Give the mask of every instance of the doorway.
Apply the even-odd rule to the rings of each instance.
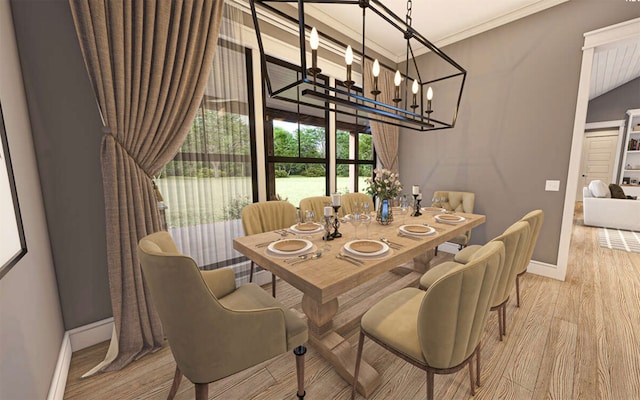
[[[618,130],[606,130],[608,131],[587,132],[584,139],[580,170],[578,181],[576,196],[576,201],[582,201],[582,188],[588,185],[592,180],[600,180],[606,183],[616,182],[616,163],[618,151]]]

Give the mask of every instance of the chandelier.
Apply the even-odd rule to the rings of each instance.
[[[400,18],[378,0],[249,0],[259,47],[265,87],[270,97],[300,106],[322,109],[334,112],[342,119],[375,121],[419,131],[427,131],[451,128],[455,125],[466,75],[465,70],[412,27],[412,0],[408,0],[405,19]],[[339,27],[323,25],[319,20],[305,13],[305,6],[316,12],[325,6],[324,15],[362,15],[360,27],[350,27],[359,30],[357,39],[340,31]],[[388,52],[369,36],[377,31],[398,39],[395,43],[402,43],[402,52]],[[292,74],[284,74],[271,62],[275,58],[285,62]]]

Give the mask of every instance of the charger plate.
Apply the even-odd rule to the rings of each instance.
[[[444,223],[454,224],[462,222],[466,220],[464,217],[458,215],[446,214],[435,215],[435,220],[439,222]]]
[[[284,240],[279,240],[272,243],[268,245],[268,250],[275,254],[282,255],[296,255],[301,254],[307,251],[312,247],[312,243],[305,239],[282,239]]]
[[[389,246],[383,242],[372,240],[368,240],[365,239],[361,240],[355,240],[348,242],[344,245],[345,250],[350,253],[360,256],[378,256],[384,254],[389,250]]]
[[[427,236],[432,234],[436,232],[434,228],[425,225],[415,224],[409,224],[405,225],[399,226],[399,230],[403,233],[411,235],[422,236]]]

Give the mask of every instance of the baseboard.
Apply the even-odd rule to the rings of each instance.
[[[47,400],[63,400],[69,368],[73,352],[83,349],[110,339],[112,334],[113,326],[113,317],[76,328],[68,331],[64,334],[58,359],[47,398]]]
[[[69,337],[69,333],[65,332],[63,338],[59,355],[47,398],[47,400],[63,400],[69,368],[72,356],[71,342]]]
[[[527,272],[538,275],[562,281],[566,280],[565,279],[565,273],[558,268],[558,266],[551,264],[546,263],[532,260],[527,268]]]
[[[113,328],[113,317],[111,317],[106,319],[99,321],[70,330],[68,332],[71,344],[71,350],[74,352],[91,346],[111,339]]]

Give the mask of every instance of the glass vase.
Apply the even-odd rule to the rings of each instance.
[[[386,225],[390,224],[393,220],[392,203],[389,199],[382,199],[379,203],[376,212],[376,220],[379,224]]]

